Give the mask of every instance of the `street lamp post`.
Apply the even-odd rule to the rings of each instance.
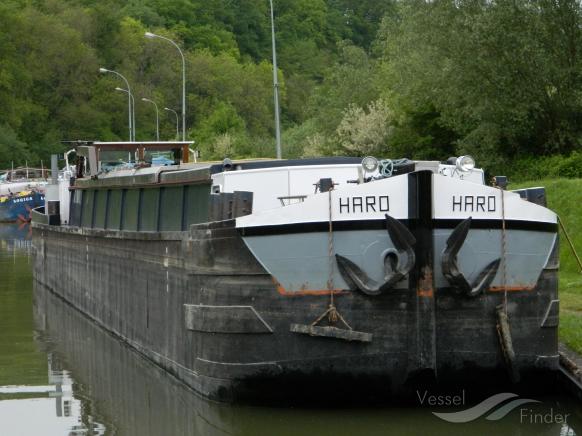
[[[146,32],[145,35],[148,38],[159,38],[164,40],[170,43],[175,46],[178,50],[181,56],[182,62],[182,140],[186,142],[186,95],[185,62],[185,58],[183,53],[177,43],[170,39],[166,37],[149,32]]]
[[[121,78],[125,81],[127,87],[128,99],[128,111],[129,137],[130,135],[129,141],[131,142],[135,140],[134,127],[132,121],[132,98],[131,89],[129,83],[125,77],[121,74],[115,71],[103,68],[99,68],[99,72],[103,74],[107,73],[111,73],[116,75]]]
[[[132,122],[133,134],[132,141],[135,141],[136,128],[135,115],[135,101],[133,95],[127,90],[116,86],[115,90],[118,91],[128,93],[131,101],[131,114]]]
[[[279,101],[279,87],[277,73],[276,47],[275,38],[274,16],[273,5],[273,1],[269,0],[270,2],[271,21],[272,39],[272,47],[273,69],[273,79],[274,95],[275,117],[276,141],[276,153],[277,159],[282,159],[281,142],[280,126]]]
[[[179,119],[178,115],[176,111],[166,107],[165,106],[164,110],[174,113],[174,114],[176,118],[176,137],[179,138]]]
[[[142,101],[148,102],[152,103],[155,107],[156,115],[156,140],[159,141],[159,113],[157,104],[152,100],[147,98],[142,98]]]

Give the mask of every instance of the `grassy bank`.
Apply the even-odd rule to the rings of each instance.
[[[560,300],[560,326],[559,330],[560,340],[582,355],[582,274],[565,236],[561,233],[560,238],[560,276],[559,280]],[[548,179],[511,185],[509,189],[515,189],[523,187],[545,186],[547,195],[548,207],[558,213],[579,255],[582,256],[582,179]]]

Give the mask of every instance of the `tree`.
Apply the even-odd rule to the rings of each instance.
[[[504,0],[493,2],[474,0],[424,2],[416,0],[408,0],[399,4],[399,14],[384,20],[379,45],[383,51],[381,80],[386,98],[399,116],[418,114],[424,109],[438,116],[436,125],[452,131],[451,140],[457,139],[457,152],[472,152],[486,162],[526,153],[566,152],[580,146],[582,108],[580,99],[582,63],[577,48],[582,41],[580,37],[581,13],[577,3],[569,0],[556,1]]]
[[[26,162],[27,161],[31,162],[35,160],[29,149],[28,145],[18,139],[15,131],[9,125],[0,125],[0,170],[9,168],[13,165],[17,166]]]
[[[315,118],[322,134],[329,136],[333,135],[343,116],[344,110],[352,104],[361,107],[365,106],[378,96],[378,92],[376,88],[375,63],[364,50],[345,41],[339,44],[340,59],[327,73],[323,82],[314,94],[310,106],[311,116]]]
[[[385,101],[381,100],[377,100],[370,103],[365,110],[355,105],[351,105],[344,111],[344,115],[342,120],[337,128],[337,135],[342,148],[347,154],[356,155],[384,155],[388,150],[388,142],[393,130],[390,124],[393,116]]]

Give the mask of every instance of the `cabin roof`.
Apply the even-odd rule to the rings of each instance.
[[[244,170],[270,168],[321,165],[334,165],[361,164],[362,158],[358,157],[346,157],[340,156],[338,157],[328,157],[299,159],[279,160],[275,159],[255,160],[233,160],[232,162],[233,170]],[[225,171],[224,170],[223,163],[213,163],[210,168],[210,172],[213,174]]]
[[[152,148],[156,150],[169,150],[186,146],[193,145],[194,141],[167,141],[163,142],[153,141],[120,142],[119,142],[91,142],[90,144],[102,150],[134,150],[139,147]]]
[[[117,170],[101,174],[95,179],[86,178],[77,180],[75,185],[80,188],[97,187],[147,185],[161,183],[186,183],[190,182],[211,183],[211,176],[225,171],[224,162],[204,162],[165,166]],[[272,168],[320,165],[334,165],[359,164],[362,159],[347,157],[333,157],[329,158],[298,159],[286,160],[232,160],[232,171]]]
[[[99,174],[96,179],[86,178],[77,179],[75,183],[75,187],[86,188],[93,187],[97,188],[102,187],[110,187],[114,186],[127,187],[156,184],[161,183],[171,183],[169,184],[195,182],[210,183],[210,165],[206,164],[201,164],[192,163],[173,166],[160,166],[135,169],[127,169],[112,171],[107,173]]]

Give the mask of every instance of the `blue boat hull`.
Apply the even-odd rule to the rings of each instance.
[[[14,196],[0,203],[0,222],[14,222],[20,220],[29,220],[30,216],[30,211],[34,208],[44,205],[44,194],[37,192],[32,192],[28,195],[24,196]]]

